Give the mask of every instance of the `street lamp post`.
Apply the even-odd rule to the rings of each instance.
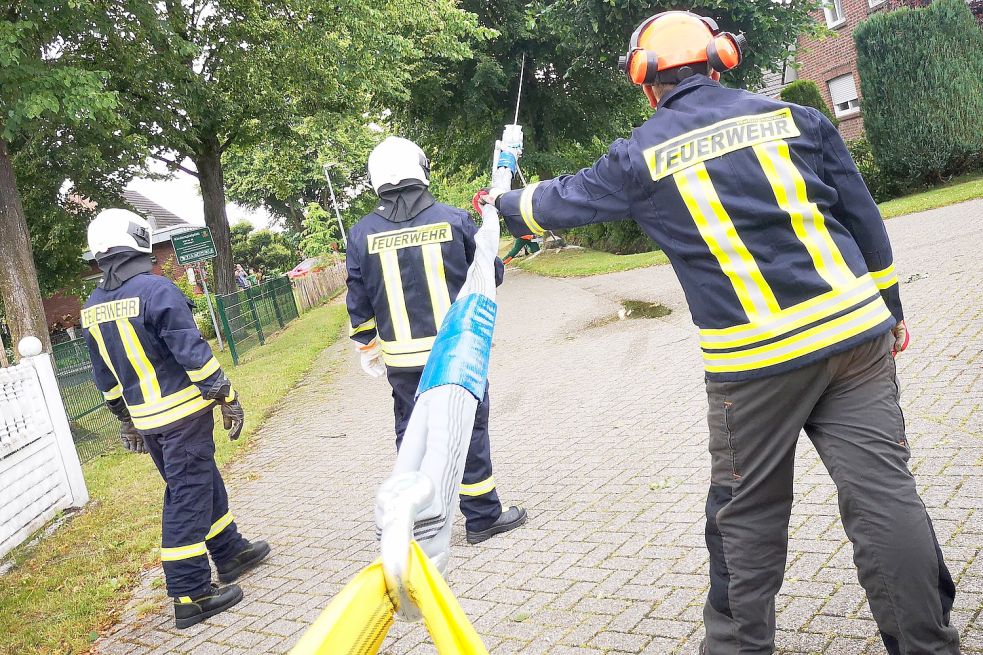
[[[329,163],[323,165],[323,169],[325,177],[328,183],[330,195],[345,248],[347,252],[347,237],[336,199],[330,175],[330,170],[333,165]]]

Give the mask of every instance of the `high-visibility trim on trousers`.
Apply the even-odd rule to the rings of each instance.
[[[496,486],[495,481],[493,476],[476,483],[468,484],[462,484],[459,491],[460,495],[469,496],[479,496],[490,492],[495,489]]]
[[[176,561],[206,555],[207,551],[206,543],[203,541],[198,543],[185,546],[166,548],[162,547],[160,556],[162,561]]]
[[[226,527],[233,522],[234,518],[232,512],[228,512],[213,523],[206,537],[206,541],[212,539],[220,534]]]

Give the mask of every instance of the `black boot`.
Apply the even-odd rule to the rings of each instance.
[[[241,601],[244,594],[238,585],[231,585],[220,587],[213,583],[209,592],[195,598],[187,597],[174,598],[175,625],[179,629],[187,628],[232,607]]]
[[[234,581],[241,575],[262,561],[270,553],[270,547],[266,540],[248,544],[246,548],[231,559],[220,564],[216,563],[219,581],[223,583],[229,583]]]
[[[476,531],[467,530],[467,543],[476,544],[484,541],[495,535],[511,530],[520,526],[527,520],[527,513],[525,509],[516,506],[512,506],[507,510],[502,513],[492,526],[484,530]]]

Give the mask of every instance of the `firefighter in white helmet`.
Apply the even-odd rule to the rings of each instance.
[[[374,211],[355,224],[349,232],[347,257],[348,285],[347,305],[351,323],[350,334],[359,351],[363,369],[374,378],[386,374],[393,389],[396,443],[398,449],[412,412],[419,381],[441,322],[461,288],[474,255],[476,226],[466,211],[436,202],[429,190],[430,164],[425,154],[414,142],[398,137],[389,137],[373,150],[367,163],[370,181],[380,200]],[[460,494],[469,543],[477,543],[521,525],[526,519],[526,510],[513,506],[503,511],[493,478],[488,427],[489,401],[487,390],[477,411]],[[496,261],[496,280],[500,285],[505,266]]]
[[[101,212],[88,228],[88,244],[104,276],[83,307],[81,322],[92,362],[94,379],[107,404],[121,422],[121,440],[128,451],[148,453],[165,481],[161,557],[169,596],[173,597],[176,627],[184,629],[233,606],[244,597],[239,586],[231,583],[267,556],[271,549],[264,540],[251,543],[240,535],[229,507],[227,493],[214,459],[213,409],[218,404],[231,440],[239,438],[245,416],[237,394],[194,323],[191,303],[168,278],[152,273],[152,228],[145,219],[127,210],[111,209]],[[213,584],[208,555],[216,565],[221,586]]]

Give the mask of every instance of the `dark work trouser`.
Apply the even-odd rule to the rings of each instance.
[[[466,528],[471,531],[481,531],[491,526],[501,514],[502,509],[493,478],[488,425],[490,403],[487,388],[485,394],[477,409],[460,492],[460,507],[466,521]],[[388,379],[391,385],[394,404],[396,447],[399,448],[415,403],[415,397],[422,371],[402,371],[390,368],[388,372]]]
[[[212,412],[208,412],[161,433],[143,432],[145,443],[151,457],[166,483],[163,512],[161,556],[169,597],[195,597],[208,591],[211,580],[211,571],[206,551],[218,565],[227,561],[243,550],[248,544],[239,534],[228,505],[228,498],[225,486],[214,459],[215,447],[213,436],[214,421]]]
[[[789,521],[793,498],[794,453],[800,430],[804,428],[835,483],[843,525],[854,548],[854,562],[885,645],[891,655],[958,655],[958,632],[948,624],[955,591],[927,513],[907,465],[909,457],[889,333],[809,367],[770,377],[738,383],[707,382],[712,473],[707,505],[706,541],[710,556],[711,587],[704,611],[709,655],[770,655],[775,649],[775,597],[781,586],[786,562]]]

